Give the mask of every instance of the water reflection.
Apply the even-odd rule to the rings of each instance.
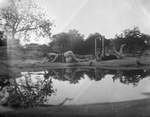
[[[47,102],[48,101],[48,97],[51,97],[54,93],[54,95],[57,94],[57,89],[54,88],[53,82],[54,80],[61,81],[66,81],[73,85],[74,84],[78,84],[80,81],[85,79],[85,76],[92,80],[96,82],[102,80],[102,79],[107,77],[107,75],[111,75],[112,80],[115,84],[116,81],[121,81],[119,82],[127,85],[132,84],[134,85],[132,86],[137,86],[141,79],[147,78],[150,74],[150,70],[132,70],[134,71],[129,70],[125,70],[125,71],[121,70],[115,71],[117,70],[105,70],[96,68],[92,69],[80,68],[67,68],[47,69],[43,68],[43,70],[38,72],[24,72],[20,73],[21,75],[15,78],[14,74],[1,74],[0,77],[0,100],[1,105],[15,107],[15,108],[20,107],[31,107],[43,104]],[[63,101],[64,105],[65,101]]]
[[[76,68],[65,68],[63,69],[50,69],[44,70],[44,76],[46,79],[50,77],[52,77],[52,78],[64,81],[66,81],[66,80],[73,84],[79,83],[79,80],[84,78],[84,75],[86,75],[92,80],[98,81],[105,77],[107,75],[112,75],[113,82],[115,82],[115,80],[120,80],[121,83],[129,85],[130,84],[134,84],[132,85],[137,86],[140,80],[149,76],[150,75],[150,71],[148,70],[108,70],[95,68],[95,69]]]
[[[65,68],[63,69],[50,69],[44,70],[44,74],[45,72],[44,77],[45,79],[46,77],[46,79],[51,77],[55,79],[57,79],[63,81],[69,81],[70,84],[74,84],[79,83],[79,80],[84,78],[84,76],[85,72],[89,72],[89,71],[88,69],[74,68]]]
[[[148,77],[150,75],[150,71],[148,70],[134,70],[132,71],[128,70],[130,71],[127,70],[125,71],[117,71],[116,74],[115,73],[113,77],[112,77],[114,81],[117,79],[119,79],[121,83],[126,84],[134,84],[132,85],[137,86],[141,79]]]
[[[53,89],[52,82],[51,78],[47,79],[41,79],[41,77],[37,76],[33,77],[29,72],[25,74],[24,73],[22,77],[18,78],[11,78],[11,75],[9,78],[9,84],[8,82],[6,86],[6,83],[3,80],[0,84],[4,84],[5,83],[5,87],[4,85],[0,85],[3,89],[0,93],[1,93],[0,97],[1,101],[1,104],[5,106],[10,106],[15,108],[24,107],[32,107],[37,105],[42,104],[47,101],[47,97],[52,95],[52,93],[55,93],[55,90]]]

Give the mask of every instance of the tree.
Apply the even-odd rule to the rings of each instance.
[[[54,50],[56,51],[57,50],[60,52],[64,52],[70,50],[77,54],[81,54],[82,53],[84,40],[83,37],[84,39],[84,35],[80,34],[77,30],[73,29],[75,30],[69,30],[67,33],[63,32],[52,36],[53,41],[49,44],[55,48]]]
[[[134,54],[132,55],[140,54],[145,50],[147,49],[147,42],[150,38],[150,36],[146,35],[142,33],[141,32],[138,27],[134,27],[134,29],[130,30],[132,29],[127,29],[123,31],[124,32],[119,35],[116,35],[116,37],[114,41],[113,39],[113,44],[114,44],[117,50],[119,50],[119,49],[122,44],[126,44],[125,48],[126,52],[127,53]]]
[[[22,38],[26,41],[30,41],[29,40],[31,37],[31,35],[36,35],[36,39],[39,37],[43,36],[44,37],[50,37],[51,35],[51,27],[53,26],[53,22],[47,19],[46,20],[46,15],[43,11],[36,3],[31,0],[9,0],[9,5],[6,7],[1,9],[2,15],[2,17],[6,20],[5,29],[7,36],[9,35],[12,39],[13,40],[17,38]]]
[[[52,36],[52,42],[49,44],[52,46],[52,50],[59,52],[64,52],[70,49],[69,48],[68,45],[69,47],[69,38],[67,34],[63,32]]]
[[[68,34],[70,42],[69,44],[70,48],[74,53],[78,54],[82,54],[83,52],[82,53],[84,40],[84,35],[81,34],[77,31],[79,30],[72,29],[74,30],[69,30]]]
[[[90,34],[87,38],[84,43],[84,48],[85,54],[94,54],[95,52],[94,53],[95,49],[95,39],[97,39],[97,49],[98,47],[101,51],[102,45],[102,40],[101,42],[102,35],[98,33],[94,33],[96,34]],[[104,39],[105,47],[106,47],[110,44],[110,40],[107,40],[106,38]]]

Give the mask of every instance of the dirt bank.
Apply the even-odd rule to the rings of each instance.
[[[111,103],[90,104],[84,105],[72,105],[60,106],[40,107],[24,109],[1,113],[1,115],[5,116],[6,117],[45,117],[84,117],[82,116],[89,117],[96,117],[94,116],[101,117],[144,117],[142,116],[146,117],[150,116],[150,99],[145,99],[141,100],[137,100],[121,102]]]

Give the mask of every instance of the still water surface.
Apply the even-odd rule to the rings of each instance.
[[[82,104],[101,103],[108,102],[116,102],[123,101],[140,99],[147,98],[150,92],[150,70],[133,70],[135,71],[128,70],[122,71],[124,70],[105,70],[94,68],[96,69],[74,68],[48,69],[44,68],[40,71],[30,72],[25,71],[20,73],[21,75],[14,78],[10,75],[0,75],[4,79],[0,85],[1,90],[0,91],[1,105],[10,106],[27,107],[31,106],[35,106],[43,104],[56,105],[62,104],[67,105],[73,104],[77,105]],[[2,85],[2,83],[5,84],[6,85]]]

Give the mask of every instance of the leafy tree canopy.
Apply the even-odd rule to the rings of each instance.
[[[43,9],[39,7],[36,3],[31,0],[9,0],[9,5],[1,9],[2,15],[2,17],[6,20],[5,29],[6,34],[7,32],[7,37],[9,34],[9,37],[13,39],[18,38],[22,38],[26,41],[29,41],[31,37],[31,35],[35,35],[36,38],[43,36],[44,37],[50,37],[51,35],[51,29],[53,25],[53,22],[47,19],[46,20],[46,15],[43,10]]]
[[[117,50],[119,50],[119,49],[122,44],[126,44],[125,49],[127,53],[130,53],[135,55],[141,53],[146,49],[147,49],[147,42],[150,38],[150,36],[147,35],[142,33],[141,32],[138,27],[134,27],[134,29],[130,30],[132,29],[127,29],[123,31],[120,35],[116,35],[115,39],[113,40],[113,44],[114,44]]]
[[[82,45],[84,41],[84,36],[80,34],[77,30],[69,30],[69,31],[65,33],[65,32],[60,33],[52,36],[53,41],[49,44],[52,46],[53,46],[53,50],[56,50],[54,51],[58,50],[60,53],[60,51],[63,52],[70,50],[71,50],[75,53],[80,53],[82,49],[83,46]]]
[[[101,50],[102,46],[102,40],[101,40],[103,36],[101,34],[97,33],[94,34],[90,34],[85,41],[84,47],[85,49],[85,53],[92,54],[94,54],[95,48],[95,38],[97,42],[97,45],[96,43],[97,48],[100,48]],[[110,44],[110,40],[108,40],[104,37],[105,46],[108,46]]]

